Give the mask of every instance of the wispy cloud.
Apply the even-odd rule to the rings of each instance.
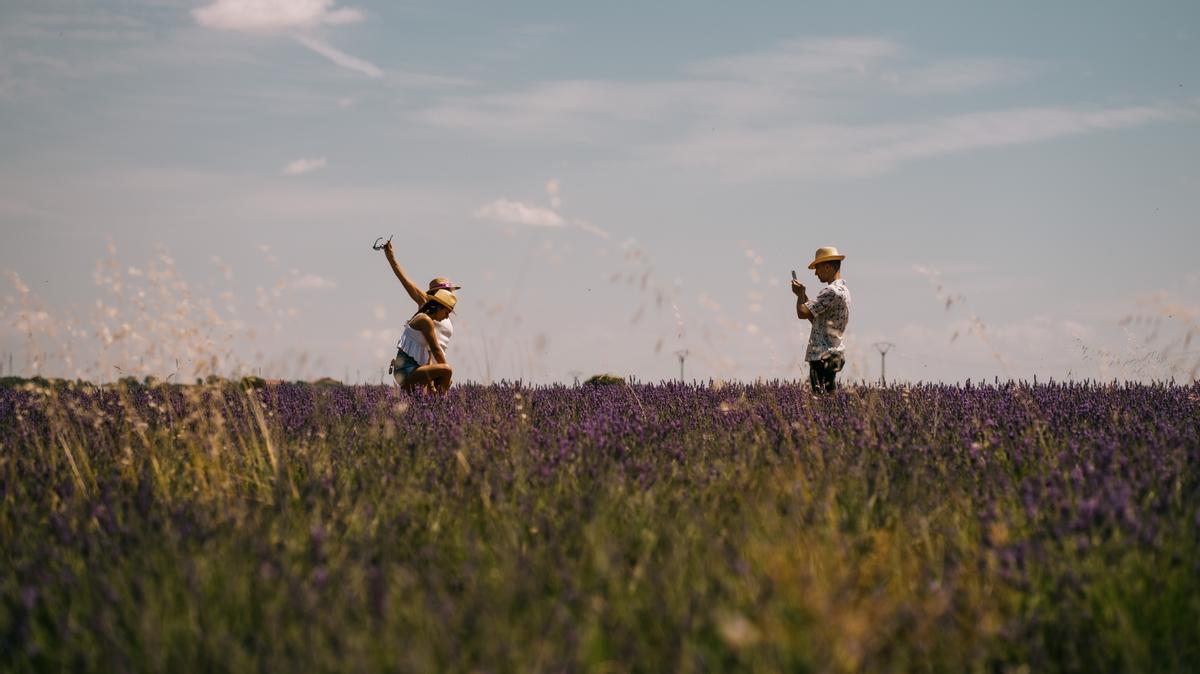
[[[363,22],[364,16],[360,10],[347,7],[336,7],[336,0],[215,0],[210,4],[193,10],[192,15],[199,24],[208,28],[266,35],[273,35],[286,32],[298,43],[342,67],[372,78],[383,77],[383,71],[373,63],[343,52],[313,33],[321,27]]]
[[[1180,117],[1184,110],[1171,106],[1139,106],[1093,110],[1062,108],[1022,108],[948,116],[915,122],[852,125],[836,124],[801,124],[693,135],[658,147],[658,151],[678,165],[712,168],[740,180],[770,176],[857,177],[886,173],[907,162],[989,148],[1022,145],[1104,130],[1133,127]]]
[[[866,37],[833,38],[792,40],[766,49],[700,61],[688,68],[689,73],[701,79],[717,79],[770,81],[775,84],[790,83],[794,84],[807,83],[828,87],[828,75],[863,75],[887,60],[895,58],[904,52],[903,45],[891,40]]]
[[[609,239],[609,232],[585,220],[568,218],[561,214],[562,201],[561,194],[561,185],[558,179],[549,179],[545,185],[545,190],[550,203],[550,208],[529,204],[518,200],[503,198],[492,201],[477,209],[473,215],[478,218],[507,224],[557,228],[570,226],[580,229],[601,238]]]
[[[552,142],[611,146],[614,139],[633,158],[714,171],[736,180],[772,176],[801,177],[858,177],[888,172],[908,162],[992,148],[1036,143],[1069,136],[1164,122],[1197,112],[1196,104],[1157,103],[1119,107],[1076,105],[1015,107],[950,114],[914,114],[911,103],[897,104],[897,97],[942,96],[1021,81],[1039,72],[1037,64],[1008,59],[969,58],[922,62],[903,43],[874,37],[790,41],[772,48],[694,63],[678,79],[649,82],[582,80],[540,82],[514,91],[450,95],[413,115],[421,123],[475,133],[502,142]],[[630,138],[655,138],[639,145]]]
[[[1017,83],[1031,76],[1038,69],[1034,65],[1023,61],[987,59],[967,60],[937,63],[908,69],[886,72],[880,77],[890,90],[899,94],[912,95],[954,93],[1001,84]]]
[[[962,152],[982,148],[1024,144],[1094,131],[1137,126],[1174,117],[1178,113],[1170,107],[1140,106],[1093,110],[1061,108],[1024,108],[950,116],[922,123],[872,128],[868,127],[866,135],[884,137],[855,155],[847,168],[869,172],[886,170],[903,161]]]
[[[283,167],[282,172],[286,175],[294,176],[322,169],[327,166],[327,160],[324,156],[317,158],[303,158],[292,161]]]
[[[576,219],[572,221],[572,225],[586,232],[603,239],[610,239],[610,233],[606,230],[595,225],[585,220]]]
[[[291,281],[291,287],[298,289],[331,289],[336,287],[336,283],[320,276],[309,273],[298,276]]]
[[[1030,76],[1036,69],[1032,63],[1009,59],[955,59],[924,64],[911,62],[910,49],[897,41],[878,38],[851,38],[791,40],[769,49],[699,62],[688,69],[689,73],[703,79],[769,83],[774,86],[829,92],[866,92],[889,91],[906,94],[953,93],[985,86],[1018,82]]]
[[[541,137],[584,138],[613,134],[626,135],[630,125],[668,131],[695,127],[704,129],[752,126],[798,118],[813,124],[885,95],[959,91],[1016,80],[1030,69],[1013,61],[979,59],[913,64],[905,58],[907,49],[895,41],[866,38],[794,40],[773,48],[698,62],[684,69],[684,76],[679,79],[637,82],[597,80],[566,80],[539,82],[520,90],[446,97],[437,104],[417,113],[418,120],[432,125],[472,130],[489,136],[534,135]]]
[[[144,20],[121,12],[97,7],[91,8],[80,7],[67,11],[54,11],[18,13],[5,17],[5,22],[0,28],[0,39],[33,39],[42,40],[52,37],[56,42],[69,41],[94,43],[117,42],[126,43],[143,39],[151,34]]]
[[[383,77],[383,71],[373,63],[350,55],[337,49],[326,42],[309,35],[295,34],[291,36],[299,43],[342,67],[373,78]]]
[[[527,204],[523,202],[509,199],[501,198],[484,205],[475,211],[475,217],[510,224],[515,224],[544,227],[562,227],[567,223],[560,215],[551,209]]]
[[[215,0],[211,4],[192,10],[192,14],[202,26],[226,30],[257,32],[273,32],[296,29],[311,28],[323,25],[339,25],[363,21],[363,12],[352,8],[336,8],[336,0]]]
[[[132,69],[113,48],[119,46],[134,51],[143,46],[150,32],[142,20],[129,17],[112,10],[82,6],[72,11],[55,11],[52,3],[30,4],[37,9],[23,10],[18,4],[11,12],[5,11],[0,23],[0,101],[27,99],[61,92],[63,83],[73,81],[78,82],[98,77],[128,72]]]

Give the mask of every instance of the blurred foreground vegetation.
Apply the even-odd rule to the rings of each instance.
[[[407,396],[392,387],[210,380],[195,386],[127,380],[114,384],[6,380],[0,388],[0,671],[764,671],[1196,671],[1200,663],[1200,386],[1078,384],[856,388],[818,399],[799,385],[634,385],[528,388],[515,384],[457,387],[443,398]]]

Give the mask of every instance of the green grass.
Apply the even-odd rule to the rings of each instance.
[[[204,399],[202,387],[182,389],[182,405],[155,413],[128,390],[114,415],[92,400],[42,394],[18,421],[14,406],[0,452],[0,532],[3,538],[0,669],[8,671],[815,671],[1188,671],[1200,662],[1200,576],[1198,572],[1196,446],[1126,448],[1136,469],[1138,452],[1158,452],[1175,465],[1147,484],[1170,495],[1132,500],[1133,515],[1155,526],[1145,541],[1116,519],[1065,537],[1058,534],[1075,497],[1040,503],[1032,516],[1022,504],[1021,486],[1057,478],[1100,446],[1069,449],[1076,436],[1051,426],[1038,446],[1031,425],[994,444],[987,464],[974,465],[950,439],[981,405],[929,397],[919,404],[869,388],[829,401],[791,389],[751,388],[735,393],[639,388],[636,406],[619,389],[518,391],[499,387],[469,390],[445,401],[396,399],[394,395],[340,390],[341,402],[316,397],[310,421],[289,429],[270,396]],[[655,440],[663,419],[683,416],[684,424]],[[1005,555],[1016,548],[1026,556],[1016,567]]]

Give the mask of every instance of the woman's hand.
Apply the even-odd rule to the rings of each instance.
[[[391,257],[393,254],[393,246],[390,237],[385,243],[382,248],[387,256]]]

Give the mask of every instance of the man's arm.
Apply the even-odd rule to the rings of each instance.
[[[813,320],[814,316],[806,305],[808,300],[805,287],[798,280],[792,280],[792,289],[797,298],[796,310],[798,319],[802,319]]]
[[[394,273],[405,289],[408,294],[419,307],[424,305],[428,300],[428,295],[413,283],[404,273],[394,256],[393,249],[390,240],[384,247],[385,254],[390,265]]]

